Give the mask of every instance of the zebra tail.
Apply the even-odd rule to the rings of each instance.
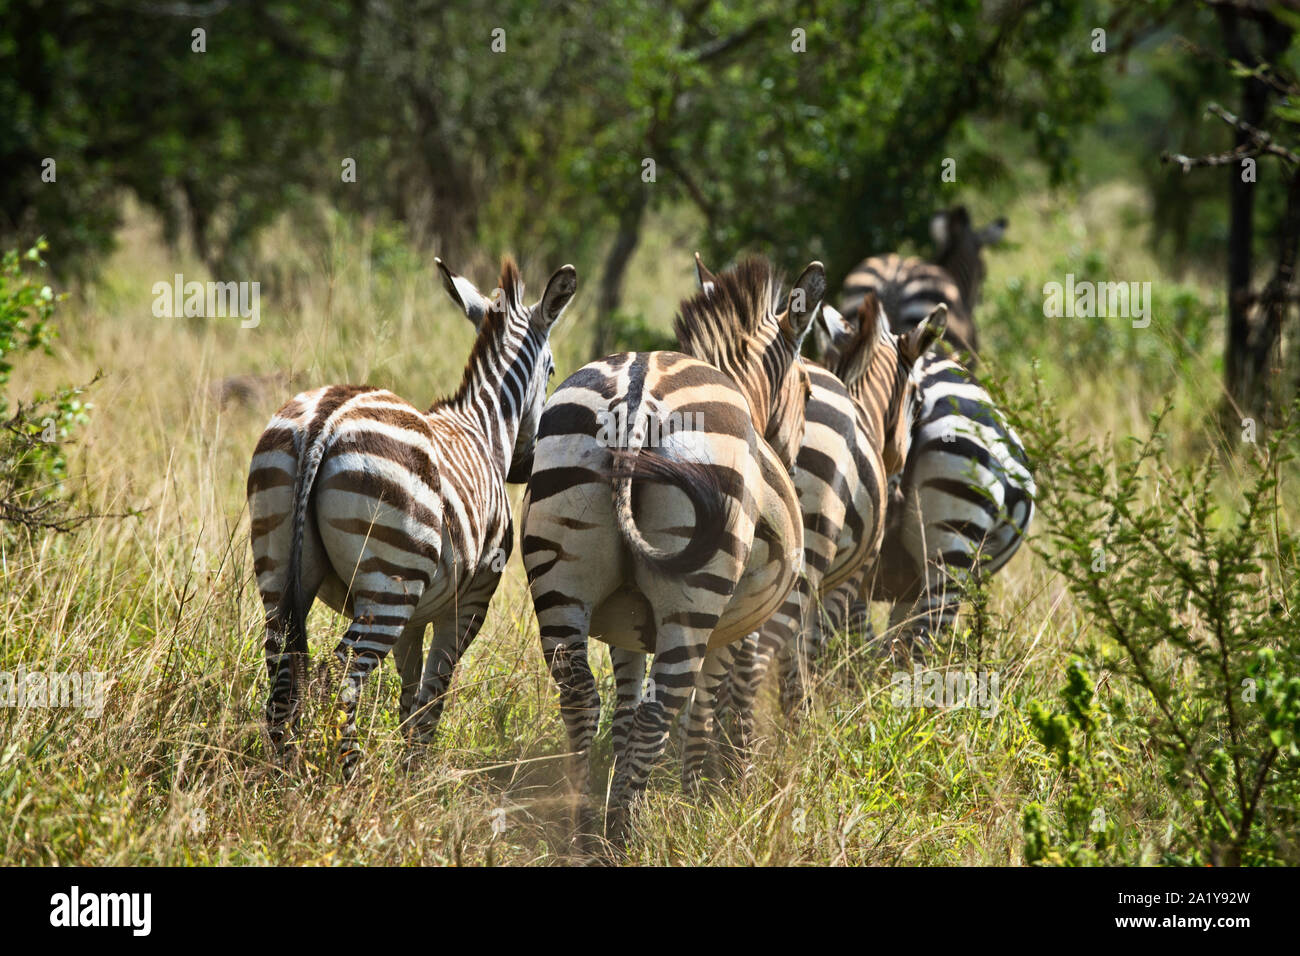
[[[643,448],[614,451],[615,470],[612,480],[615,517],[621,534],[628,545],[639,558],[662,572],[677,574],[689,573],[703,566],[716,552],[721,530],[725,525],[726,510],[722,491],[711,469],[699,463],[677,460]],[[678,553],[657,548],[647,541],[637,526],[632,506],[632,486],[635,479],[674,485],[690,499],[695,515],[694,532],[685,547]]]
[[[302,554],[308,505],[318,470],[327,444],[322,433],[307,444],[302,465],[295,475],[291,546],[285,583],[277,611],[277,617],[286,631],[288,648],[291,652],[304,655],[308,653],[306,618],[309,607],[302,586]]]

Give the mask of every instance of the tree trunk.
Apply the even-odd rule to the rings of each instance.
[[[1279,226],[1277,256],[1274,274],[1260,296],[1260,320],[1251,336],[1249,365],[1256,388],[1263,400],[1262,406],[1269,427],[1275,427],[1273,403],[1274,388],[1271,379],[1281,368],[1270,368],[1270,361],[1280,359],[1279,346],[1286,315],[1293,299],[1297,251],[1300,244],[1300,169],[1291,171],[1284,217]]]
[[[624,209],[620,216],[616,236],[606,258],[598,293],[596,311],[596,328],[594,338],[594,353],[596,357],[602,357],[610,352],[614,345],[613,332],[611,322],[621,303],[623,277],[639,240],[640,230],[648,202],[648,192],[643,188]]]
[[[1229,165],[1226,170],[1230,180],[1230,224],[1227,283],[1228,326],[1225,353],[1225,382],[1227,397],[1222,414],[1225,431],[1239,429],[1242,416],[1261,417],[1268,405],[1267,368],[1269,345],[1257,346],[1255,341],[1261,333],[1252,333],[1251,313],[1255,299],[1251,290],[1253,256],[1255,183],[1243,181],[1241,165]],[[1273,61],[1286,44],[1276,20],[1261,26],[1264,48],[1261,56],[1256,55],[1242,33],[1243,22],[1236,9],[1227,5],[1216,6],[1227,53],[1250,69]],[[1243,80],[1240,119],[1251,127],[1260,128],[1266,121],[1270,95],[1269,85],[1256,75]],[[1238,128],[1235,143],[1237,147],[1252,145],[1250,133]]]

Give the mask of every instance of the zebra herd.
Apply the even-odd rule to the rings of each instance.
[[[302,703],[308,655],[305,616],[317,597],[352,620],[333,654],[341,673],[340,759],[346,774],[356,765],[356,702],[366,678],[392,650],[401,677],[401,725],[413,743],[426,743],[434,733],[456,664],[478,633],[515,539],[506,482],[526,483],[519,537],[546,664],[558,689],[582,834],[593,832],[589,759],[602,707],[587,653],[591,637],[609,645],[616,687],[612,726],[614,760],[605,831],[616,842],[680,714],[683,788],[696,790],[722,735],[743,762],[753,750],[755,693],[775,662],[787,719],[799,720],[827,634],[849,628],[896,658],[922,657],[954,620],[967,586],[1002,567],[1016,550],[1032,516],[1034,486],[1020,441],[970,371],[978,347],[972,315],[983,271],[980,246],[997,241],[1005,222],[976,232],[961,207],[935,217],[938,262],[892,256],[867,259],[848,277],[840,312],[827,303],[824,267],[813,261],[787,291],[768,262],[753,257],[715,275],[696,256],[697,292],[682,302],[675,323],[678,351],[616,353],[583,366],[545,398],[553,367],[548,335],[577,291],[577,271],[567,265],[552,275],[539,302],[525,306],[519,269],[507,258],[493,299],[437,261],[444,288],[478,331],[459,389],[424,413],[386,389],[336,385],[299,394],[275,413],[255,448],[247,484],[255,572],[266,619],[267,722],[274,755],[287,761]],[[864,608],[871,599],[894,603],[884,640],[872,635]],[[805,338],[814,329],[823,364],[800,357]]]

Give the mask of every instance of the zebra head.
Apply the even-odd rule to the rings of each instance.
[[[923,399],[920,384],[920,372],[925,354],[942,335],[946,325],[947,307],[941,303],[918,325],[898,335],[891,333],[888,317],[874,292],[867,292],[854,318],[846,317],[830,306],[823,307],[823,318],[831,343],[827,353],[835,359],[827,365],[844,383],[861,408],[871,413],[881,438],[883,464],[888,477],[901,472],[911,447],[913,425],[920,412]]]
[[[547,383],[554,373],[554,364],[549,338],[550,331],[568,306],[577,288],[577,270],[571,265],[564,265],[550,277],[541,299],[530,306],[523,305],[524,284],[512,259],[503,262],[499,286],[493,299],[485,298],[470,280],[451,272],[440,259],[436,259],[445,289],[480,334],[470,361],[472,367],[482,348],[498,352],[495,362],[482,363],[489,368],[495,367],[499,381],[493,383],[500,397],[502,415],[514,433],[513,445],[507,463],[507,482],[525,483],[530,475],[538,428],[546,398]]]
[[[985,247],[998,244],[1003,238],[1007,225],[1006,217],[1002,217],[978,230],[974,228],[967,209],[961,205],[935,213],[930,220],[930,232],[936,248],[936,255],[933,261],[950,273],[956,282],[967,311],[973,313],[987,272],[981,252]]]
[[[807,266],[786,297],[780,300],[767,262],[757,269],[754,259],[724,274],[722,280],[704,265],[700,256],[695,253],[695,269],[701,297],[706,301],[716,295],[722,300],[735,297],[734,285],[737,278],[752,285],[763,284],[763,291],[751,300],[751,309],[759,314],[752,326],[755,332],[756,353],[762,356],[761,371],[767,376],[766,393],[758,399],[767,414],[758,414],[755,422],[778,457],[793,474],[798,453],[803,441],[807,401],[811,394],[811,383],[805,366],[797,360],[803,341],[814,321],[825,295],[826,282],[823,264],[816,260]]]

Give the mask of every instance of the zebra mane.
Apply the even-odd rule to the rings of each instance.
[[[758,257],[749,257],[730,269],[716,275],[709,290],[702,290],[683,302],[673,325],[679,348],[682,352],[725,371],[734,372],[744,368],[761,345],[758,338],[766,322],[775,330],[774,312],[780,285],[770,262]]]
[[[857,315],[853,317],[855,328],[838,349],[838,357],[831,370],[847,387],[867,375],[873,363],[880,354],[892,353],[896,365],[898,350],[887,320],[883,321],[880,302],[874,290],[868,290],[858,308]]]
[[[464,369],[462,380],[458,389],[453,395],[435,403],[435,407],[461,403],[473,391],[481,377],[482,372],[487,366],[488,356],[499,353],[509,329],[511,317],[524,309],[522,302],[524,287],[522,278],[517,265],[511,256],[503,257],[498,287],[500,296],[487,310]]]

